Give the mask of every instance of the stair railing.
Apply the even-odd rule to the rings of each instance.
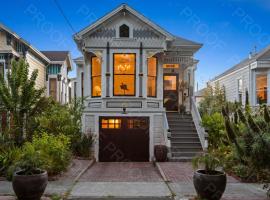
[[[163,123],[164,131],[163,133],[164,139],[166,146],[170,148],[171,147],[170,140],[171,135],[169,126],[167,118],[167,115],[165,111],[163,115],[164,118]]]
[[[191,97],[191,112],[196,129],[202,146],[203,150],[207,150],[208,146],[208,135],[205,131],[205,130],[201,125],[201,117],[199,111],[195,102],[195,98],[193,97]]]

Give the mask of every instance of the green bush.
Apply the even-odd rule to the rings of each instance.
[[[84,157],[85,158],[89,158],[91,155],[91,148],[93,143],[93,139],[92,134],[82,134],[84,135],[80,136],[79,137],[73,145],[74,152],[76,156]]]
[[[71,159],[70,144],[70,139],[66,136],[62,134],[55,136],[44,133],[40,136],[42,137],[34,136],[32,143],[28,143],[28,145],[32,145],[33,146],[35,150],[40,152],[41,159],[44,160],[45,164],[45,168],[48,172],[48,174],[57,174],[61,172],[66,170],[69,164]]]
[[[23,145],[21,149],[20,154],[13,162],[10,166],[9,172],[19,169],[25,170],[25,174],[30,174],[35,173],[36,169],[46,169],[49,175],[53,175],[58,174],[66,170],[70,162],[71,157],[70,148],[70,141],[68,137],[61,134],[57,136],[51,135],[44,133],[39,136],[35,135],[32,142],[27,142]]]
[[[209,149],[215,149],[219,147],[221,145],[226,145],[228,144],[227,137],[225,130],[224,121],[222,114],[216,112],[210,115],[206,114],[202,117],[202,125],[208,132],[208,139]]]
[[[81,128],[81,120],[83,108],[84,108],[83,103],[81,99],[78,99],[73,101],[70,105],[61,105],[58,103],[51,104],[51,106],[36,119],[38,126],[37,130],[39,131],[37,132],[45,132],[49,134],[56,135],[62,134],[68,136],[70,139],[72,150],[75,155],[77,153],[77,144],[82,142],[85,143],[86,139],[82,141],[81,139],[82,135]]]

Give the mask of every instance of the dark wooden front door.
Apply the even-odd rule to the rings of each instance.
[[[178,75],[165,74],[163,78],[163,93],[164,107],[165,107],[167,111],[178,111],[179,100],[178,99]]]
[[[99,149],[99,161],[104,162],[125,162],[132,161],[141,162],[145,162],[149,161],[149,117],[100,117],[100,126]]]

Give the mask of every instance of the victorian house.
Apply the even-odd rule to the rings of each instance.
[[[68,73],[72,68],[72,62],[69,51],[40,51],[33,46],[7,27],[0,23],[0,74],[6,78],[6,75],[9,70],[11,70],[11,60],[17,60],[23,57],[28,64],[30,73],[37,68],[38,72],[38,76],[36,82],[36,86],[39,88],[45,88],[46,90],[45,95],[49,97],[50,96],[60,103],[68,103],[69,97]],[[6,122],[6,115],[4,114],[0,116],[0,121],[3,121],[0,124],[0,132],[2,123],[2,128]]]
[[[198,62],[193,55],[201,48],[201,44],[176,36],[163,29],[127,5],[123,4],[117,8],[81,31],[74,35],[74,39],[83,56],[74,60],[77,66],[76,95],[85,97],[85,107],[83,118],[83,132],[95,134],[96,140],[94,150],[97,161],[149,161],[154,159],[154,146],[160,144],[167,145],[170,150],[170,158],[189,158],[194,155],[204,147],[203,138],[201,140],[193,121],[192,114],[192,100],[194,84],[194,73]],[[183,114],[178,114],[181,109]]]
[[[239,63],[225,71],[211,80],[207,83],[213,86],[218,83],[220,86],[224,87],[227,100],[232,102],[236,101],[244,105],[246,101],[245,99],[248,98],[251,106],[255,107],[261,104],[265,104],[270,105],[270,95],[269,91],[270,85],[270,46],[269,46],[259,52],[250,53],[248,57],[244,59]],[[249,93],[248,97],[245,96]]]

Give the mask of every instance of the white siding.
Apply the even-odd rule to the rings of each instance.
[[[163,116],[161,115],[154,115],[153,120],[153,129],[154,141],[154,145],[163,144],[164,144],[164,140],[163,131],[164,133],[163,124],[164,124],[163,121]]]
[[[212,81],[209,83],[213,86],[218,82],[221,87],[224,86],[225,88],[226,95],[226,99],[229,101],[234,102],[235,100],[238,101],[238,79],[242,79],[243,83],[243,88],[242,95],[243,93],[242,99],[242,103],[244,103],[245,97],[245,92],[247,89],[250,93],[250,72],[249,66],[247,66],[237,71],[233,72],[218,79],[214,81]]]

